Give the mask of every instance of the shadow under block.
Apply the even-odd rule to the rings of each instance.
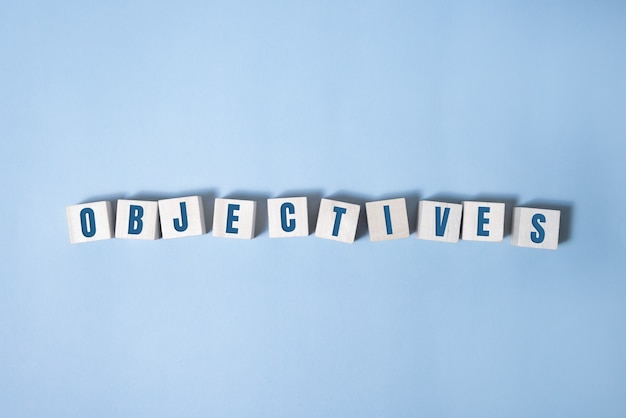
[[[113,216],[112,205],[110,201],[100,201],[97,202],[68,206],[66,210],[70,241],[73,244],[110,239],[114,237],[114,220]]]
[[[201,196],[189,196],[179,198],[163,199],[158,201],[159,214],[162,234],[162,238],[166,239],[195,236],[206,234],[206,227],[203,204]]]
[[[515,207],[513,213],[513,224],[511,238],[511,245],[523,247],[546,249],[556,250],[558,246],[560,226],[560,210],[539,209],[523,207]]]
[[[419,201],[418,216],[418,221],[416,238],[423,240],[428,240],[453,243],[457,243],[459,240],[461,223],[463,210],[463,206],[459,204],[431,201]]]
[[[269,237],[272,238],[295,237],[309,236],[307,197],[293,197],[291,198],[275,198],[267,200]]]
[[[463,213],[462,234],[461,238],[464,240],[494,242],[502,242],[504,235],[505,203],[487,202],[463,201]]]
[[[406,238],[410,235],[406,205],[406,200],[403,198],[392,199],[365,203],[369,235],[372,242],[392,240]]]
[[[161,234],[158,210],[158,203],[154,201],[126,200],[118,200],[117,205],[116,223],[115,234],[116,238],[128,239],[151,240],[159,239]]]
[[[256,201],[217,198],[214,205],[213,232],[213,236],[225,238],[250,239],[254,238],[256,210]]]
[[[315,234],[317,238],[329,239],[346,243],[353,243],[355,239],[360,211],[360,205],[347,203],[328,199],[321,199]]]

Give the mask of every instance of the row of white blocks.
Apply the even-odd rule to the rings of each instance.
[[[162,237],[166,239],[201,235],[207,232],[202,199],[199,195],[154,201],[118,200],[115,220],[113,215],[112,202],[104,201],[68,206],[66,210],[71,243],[79,243],[114,238],[153,240]],[[505,203],[466,201],[460,204],[424,200],[419,202],[417,233],[417,239],[456,243],[459,239],[475,241],[501,242],[504,237]],[[547,249],[557,249],[559,239],[560,215],[559,210],[514,207],[511,244],[516,246]],[[215,202],[212,232],[215,237],[246,239],[254,238],[257,201],[216,198]],[[406,202],[404,198],[399,198],[365,203],[370,241],[382,241],[406,238],[410,236]],[[354,242],[361,208],[360,205],[322,198],[320,205],[315,233],[316,237],[348,243]],[[270,238],[309,236],[307,197],[293,197],[289,198],[273,198],[267,200],[269,234]]]

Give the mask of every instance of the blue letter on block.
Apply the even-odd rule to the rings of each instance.
[[[386,226],[386,231],[388,235],[394,234],[393,233],[392,225],[391,221],[390,214],[390,209],[389,205],[386,205],[383,207],[384,211]]]
[[[535,214],[532,219],[532,224],[534,228],[535,228],[537,232],[531,232],[531,239],[533,243],[539,244],[543,242],[545,238],[545,232],[543,228],[539,223],[545,223],[547,218],[542,214]]]
[[[435,209],[436,219],[436,236],[440,237],[444,236],[447,223],[450,211],[450,208],[445,208],[444,210],[443,219],[441,219],[441,207],[437,206]],[[479,229],[480,231],[480,226]]]
[[[128,232],[130,234],[141,234],[143,227],[143,223],[142,219],[144,212],[143,206],[134,205],[130,205],[129,227]]]
[[[181,232],[185,231],[188,227],[188,222],[186,208],[186,202],[180,202],[181,217],[180,221],[177,217],[173,220],[174,224],[174,227],[176,231]]]
[[[484,225],[489,223],[489,219],[485,217],[485,213],[489,213],[490,212],[490,208],[488,207],[484,207],[480,206],[482,207],[478,207],[478,212],[477,235],[480,236],[489,236],[489,231],[485,231],[484,229]]]
[[[94,236],[96,232],[95,215],[93,209],[89,208],[83,208],[80,213],[81,227],[82,233],[85,237],[89,238]],[[87,217],[89,217],[89,225],[87,225]]]
[[[289,222],[287,222],[287,213],[293,215],[295,212],[295,208],[293,204],[294,203],[286,202],[281,205],[281,223],[282,229],[286,232],[293,232],[296,226],[296,222],[295,219],[289,219]]]
[[[226,233],[230,233],[237,234],[239,229],[233,226],[233,222],[235,222],[239,220],[239,216],[235,215],[234,216],[234,211],[241,209],[239,204],[228,204],[227,215]]]
[[[340,225],[342,215],[346,213],[347,210],[344,208],[334,206],[333,210],[336,214],[335,221],[333,229],[332,236],[338,236]]]

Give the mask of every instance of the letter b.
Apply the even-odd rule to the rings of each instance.
[[[144,213],[144,210],[142,206],[134,205],[130,205],[129,218],[128,234],[138,235],[142,232],[143,228],[143,222],[142,218]]]

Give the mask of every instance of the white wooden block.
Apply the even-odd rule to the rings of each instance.
[[[160,226],[158,212],[158,203],[154,201],[126,200],[118,200],[117,206],[115,238],[129,239],[154,240],[160,238]]]
[[[321,199],[317,222],[315,236],[319,238],[328,239],[348,243],[353,243],[355,239],[360,211],[360,205],[347,203],[328,199]]]
[[[495,242],[502,242],[504,233],[505,204],[501,203],[487,202],[463,201],[463,214],[462,239],[465,240]]]
[[[293,197],[291,198],[275,198],[267,200],[269,237],[271,238],[294,237],[309,236],[307,197]]]
[[[419,202],[418,215],[418,223],[416,237],[419,239],[455,243],[459,241],[461,223],[463,210],[463,206],[459,204],[431,201],[424,200]]]
[[[515,207],[513,214],[513,225],[511,237],[511,245],[525,247],[556,250],[558,246],[560,226],[560,211],[558,210],[527,208],[528,207]]]
[[[100,240],[111,239],[114,235],[114,222],[111,201],[100,201],[96,202],[70,206],[66,207],[66,213],[70,238],[70,242],[74,244]]]
[[[255,238],[254,237],[256,210],[256,201],[215,198],[213,226],[213,236],[226,238],[249,239]]]
[[[206,227],[203,204],[201,196],[189,196],[184,197],[158,200],[158,204],[162,235],[164,239],[195,236],[201,235],[206,233]]]
[[[403,198],[392,199],[365,203],[369,235],[372,242],[383,241],[406,238],[410,235],[406,205],[406,200]]]

